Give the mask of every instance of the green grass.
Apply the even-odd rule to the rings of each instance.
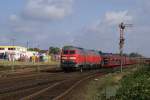
[[[21,62],[17,61],[13,62],[9,61],[0,61],[0,66],[9,66],[13,64],[14,65],[55,65],[59,63],[57,61],[43,62],[34,62],[36,63],[30,62]]]
[[[118,91],[117,92],[116,99],[119,100],[150,100],[150,66],[144,66],[138,70],[137,71],[126,76],[122,79],[120,83],[121,85]]]
[[[84,95],[84,100],[116,100],[115,98],[117,91],[118,93],[117,89],[118,90],[120,86],[120,80],[125,76],[131,73],[132,73],[138,69],[138,67],[133,67],[132,69],[128,68],[123,70],[123,72],[121,73],[117,72],[113,73],[111,73],[102,77],[97,78],[97,79],[90,82],[86,87],[87,89],[85,94]]]
[[[118,79],[119,79],[121,78],[117,78],[115,74],[114,75],[110,74],[108,75],[107,75],[101,78],[101,77],[96,80],[94,80],[91,82],[90,83],[87,87],[87,93],[85,97],[85,100],[105,100],[106,98],[110,98],[111,96],[115,96],[116,91],[118,87]]]
[[[55,61],[47,62],[39,62],[35,63],[31,62],[21,62],[17,61],[13,62],[7,61],[0,61],[0,71],[4,71],[11,70],[12,69],[12,65],[16,71],[16,69],[32,68],[36,68],[38,66],[42,67],[47,66],[54,66],[52,65],[56,66],[54,65],[59,65],[59,62]]]

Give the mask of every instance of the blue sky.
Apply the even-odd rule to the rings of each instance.
[[[30,47],[36,47],[39,45],[41,48],[46,49],[50,46],[57,46],[61,47],[65,45],[73,45],[80,46],[85,48],[101,50],[105,52],[115,52],[113,53],[119,52],[118,49],[119,35],[118,24],[122,21],[126,23],[132,23],[134,27],[127,29],[125,33],[126,41],[124,50],[128,53],[133,52],[138,52],[144,54],[142,55],[150,56],[150,51],[149,53],[150,46],[148,46],[150,42],[150,30],[149,28],[150,24],[149,20],[150,14],[149,6],[150,8],[150,1],[148,0],[89,0],[0,0],[0,13],[1,11],[0,20],[0,45],[11,45],[11,39],[14,38],[15,40],[15,44],[18,45],[26,46],[26,42],[29,41]]]

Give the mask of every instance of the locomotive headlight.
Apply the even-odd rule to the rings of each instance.
[[[65,60],[60,60],[63,62],[65,62]]]
[[[67,57],[62,57],[62,59],[67,59]]]
[[[75,57],[71,57],[68,59],[74,60],[77,58]]]

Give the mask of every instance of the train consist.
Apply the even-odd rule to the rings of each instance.
[[[121,59],[120,55],[114,54],[101,54],[97,51],[91,50],[87,50],[85,49],[72,46],[66,46],[68,47],[63,47],[61,54],[61,68],[65,71],[74,70],[78,70],[82,71],[83,69],[87,69],[104,68],[111,68],[115,67],[120,66],[120,63],[122,59],[122,62],[123,66],[136,64],[136,59],[127,57],[125,56],[121,57],[123,58]]]

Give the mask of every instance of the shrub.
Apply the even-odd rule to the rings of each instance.
[[[142,68],[135,72],[129,75],[124,77],[121,81],[121,85],[118,91],[117,90],[116,99],[119,100],[150,100],[150,75],[149,70],[150,72],[150,67],[144,67],[146,68]]]

